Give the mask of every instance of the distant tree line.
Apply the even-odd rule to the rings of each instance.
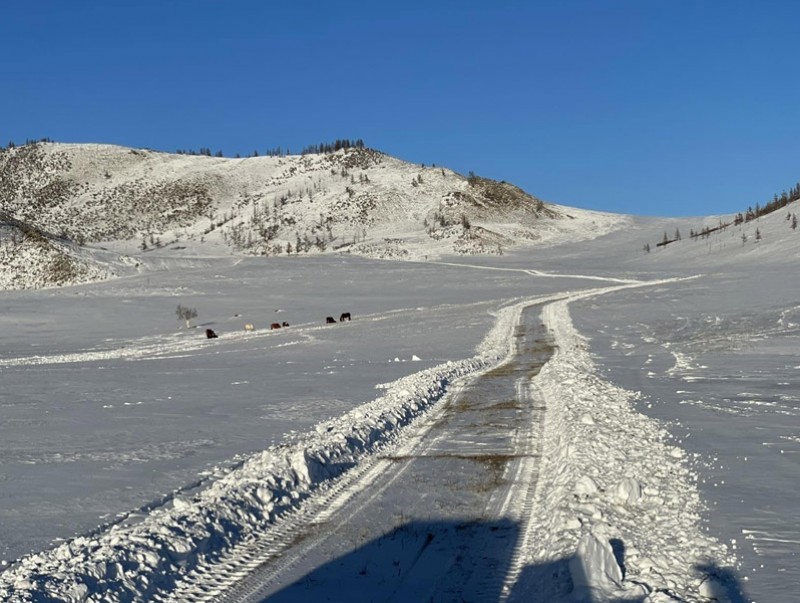
[[[19,146],[31,145],[41,143],[50,143],[55,142],[48,137],[44,137],[39,139],[27,139],[22,145],[18,145],[12,140],[10,140],[5,148],[9,149],[13,149]]]
[[[333,153],[343,149],[358,148],[365,148],[365,142],[361,139],[338,139],[332,142],[308,145],[301,152],[302,155],[313,154],[322,154]],[[174,152],[179,155],[188,155],[214,157],[224,157],[223,151],[219,150],[213,153],[210,147],[201,147],[197,150],[189,148],[183,149],[178,149]],[[26,139],[24,145],[19,145],[11,139],[5,148],[12,149],[21,146],[40,143],[51,143],[55,141],[48,137],[44,137],[39,139]],[[278,157],[292,155],[289,148],[284,149],[278,145],[278,147],[267,149],[262,155],[272,157]],[[256,157],[260,156],[258,151],[256,149],[246,157]],[[241,157],[240,153],[235,153],[237,158]]]
[[[187,155],[206,156],[211,157],[212,153],[211,149],[206,147],[202,147],[197,151],[190,149],[180,149],[176,150],[176,154],[181,155]],[[224,156],[221,150],[219,150],[212,155],[220,158]]]
[[[318,145],[311,145],[304,147],[301,153],[302,155],[311,154],[324,154],[336,152],[343,149],[358,148],[364,148],[364,141],[361,139],[352,140],[346,139],[338,139],[333,142],[327,143],[322,143]]]
[[[707,238],[712,234],[719,231],[723,231],[732,224],[729,222],[724,222],[724,223],[720,220],[717,226],[712,227],[710,226],[705,226],[701,229],[697,231],[690,229],[690,238],[694,239],[698,238],[702,239]]]
[[[749,206],[745,213],[739,212],[733,221],[736,225],[748,222],[752,220],[786,207],[790,203],[800,199],[800,183],[798,183],[788,191],[784,190],[779,197],[776,193],[771,200],[762,206],[756,202],[755,208]]]
[[[347,139],[338,139],[332,142],[309,145],[303,148],[301,152],[302,155],[313,154],[322,154],[333,153],[342,149],[359,148],[365,148],[364,140],[360,139],[353,140]],[[198,150],[188,149],[178,149],[175,154],[184,155],[212,156],[211,148],[202,147]],[[279,146],[265,150],[262,156],[273,157],[280,157],[292,154],[289,148],[284,149]],[[254,150],[245,157],[257,157],[261,156],[258,150]],[[218,150],[213,156],[220,157],[224,156],[222,152]],[[243,157],[237,152],[235,157],[239,158]]]
[[[717,226],[705,226],[699,230],[691,229],[689,235],[691,239],[701,239],[709,237],[712,233],[723,231],[732,224],[736,226],[746,223],[783,208],[795,201],[800,200],[800,182],[788,190],[784,190],[780,195],[775,194],[772,199],[763,205],[756,203],[755,207],[749,206],[746,212],[739,212],[734,218],[732,222],[724,222],[720,220]],[[679,231],[677,229],[674,237],[670,238],[665,232],[660,242],[656,243],[656,247],[664,247],[681,239]],[[786,218],[793,230],[797,230],[797,219],[795,215],[789,212]],[[755,238],[759,242],[762,238],[761,232],[757,228]],[[644,252],[650,252],[650,245],[646,244],[644,248]],[[743,245],[748,238],[743,233]]]
[[[272,149],[267,149],[264,154],[265,156],[272,157],[279,157],[289,155],[292,153],[288,147],[284,150],[279,146]]]

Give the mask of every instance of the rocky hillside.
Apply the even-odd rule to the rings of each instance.
[[[21,237],[20,241],[0,232],[1,258],[7,270],[20,252],[12,244],[35,248],[30,232],[40,233],[37,245],[56,250],[80,268],[80,248],[101,246],[129,255],[164,251],[188,254],[234,254],[273,255],[346,252],[381,258],[421,258],[453,254],[500,253],[512,247],[594,237],[625,225],[622,217],[546,204],[513,185],[473,176],[465,177],[443,167],[412,165],[371,149],[357,148],[326,154],[235,159],[165,153],[106,145],[36,143],[0,151],[0,223]]]

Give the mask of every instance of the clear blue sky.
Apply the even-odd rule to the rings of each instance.
[[[545,200],[582,207],[648,215],[696,215],[739,211],[800,180],[800,1],[558,0],[543,2],[415,2],[176,0],[48,1],[4,2],[0,22],[5,58],[0,61],[0,144],[45,136],[64,142],[102,142],[164,150],[207,147],[230,156],[279,146],[297,151],[304,145],[341,138],[363,138],[368,145],[404,159],[510,181]]]

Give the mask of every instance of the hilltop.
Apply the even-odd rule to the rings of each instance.
[[[329,253],[347,253],[381,259],[421,259],[463,254],[502,254],[510,249],[590,239],[626,226],[628,217],[561,206],[542,201],[509,183],[459,174],[444,167],[412,164],[368,148],[349,148],[330,153],[240,158],[228,158],[167,153],[109,145],[41,142],[0,150],[0,254],[6,269],[0,279],[3,288],[55,285],[92,280],[124,272],[147,254],[204,256],[235,255],[270,256]]]

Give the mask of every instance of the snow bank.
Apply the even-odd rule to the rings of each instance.
[[[653,420],[635,411],[631,404],[637,395],[600,378],[590,356],[586,339],[575,330],[568,309],[570,300],[613,291],[626,287],[613,287],[547,305],[542,318],[554,336],[557,351],[533,381],[547,404],[542,446],[543,456],[533,509],[523,543],[525,565],[547,567],[566,560],[572,585],[551,585],[553,593],[570,593],[567,598],[575,601],[634,600],[658,601],[665,600],[698,601],[703,600],[705,575],[696,568],[728,565],[734,561],[726,548],[701,530],[700,514],[705,510],[694,484],[698,476],[691,470],[682,450],[669,444],[669,434]]]
[[[495,326],[482,343],[474,358],[435,366],[386,385],[384,395],[337,418],[326,421],[289,443],[275,446],[253,456],[225,474],[222,470],[192,493],[175,494],[137,520],[132,516],[97,533],[76,537],[52,550],[26,556],[0,576],[0,598],[4,601],[118,601],[151,600],[156,593],[169,589],[184,575],[205,560],[213,560],[251,536],[269,527],[278,517],[298,507],[311,494],[395,438],[396,432],[443,397],[452,381],[498,362],[510,352],[511,333],[524,304],[517,304],[500,310]]]

